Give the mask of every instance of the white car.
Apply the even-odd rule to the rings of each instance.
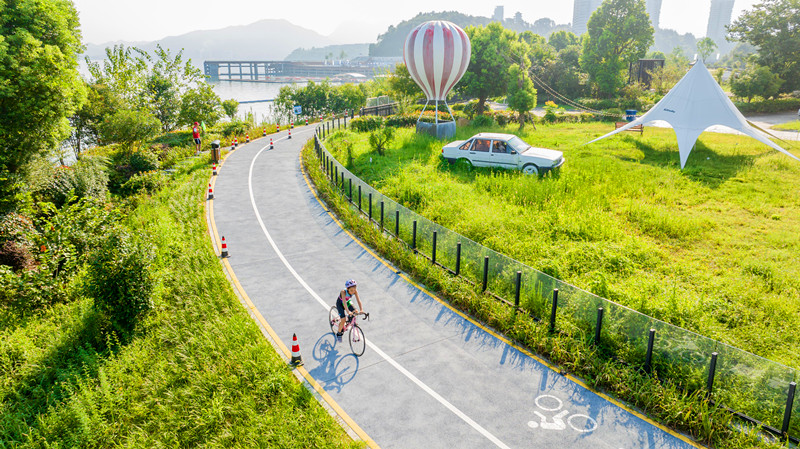
[[[562,151],[532,147],[516,136],[511,134],[489,133],[480,133],[467,140],[451,142],[442,148],[442,157],[452,163],[464,161],[476,167],[498,167],[521,170],[524,174],[543,174],[551,170],[559,168],[565,161]]]

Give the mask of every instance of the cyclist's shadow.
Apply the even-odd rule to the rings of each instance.
[[[313,350],[313,358],[319,362],[319,366],[308,372],[322,385],[325,390],[334,390],[338,392],[355,377],[359,368],[359,358],[351,353],[341,356],[339,352],[339,348],[344,347],[348,349],[345,341],[345,346],[338,342],[332,333],[326,333],[319,338],[315,344]]]

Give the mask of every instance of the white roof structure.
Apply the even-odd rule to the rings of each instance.
[[[678,142],[681,166],[683,168],[697,139],[704,130],[715,125],[723,125],[738,131],[751,137],[799,161],[799,159],[770,140],[765,132],[750,125],[746,119],[734,105],[711,75],[702,60],[698,60],[685,76],[649,111],[635,120],[605,135],[587,143],[592,143],[626,130],[634,126],[657,120],[666,121],[674,129]]]

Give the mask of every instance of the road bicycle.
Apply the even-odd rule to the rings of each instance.
[[[369,313],[361,312],[360,313],[356,312],[348,316],[343,331],[348,333],[348,338],[351,349],[355,356],[359,356],[363,355],[366,345],[366,341],[364,333],[357,322],[357,315],[363,315],[363,320],[369,320]],[[331,331],[335,334],[337,333],[340,319],[338,311],[336,306],[332,306],[329,312],[329,320]]]

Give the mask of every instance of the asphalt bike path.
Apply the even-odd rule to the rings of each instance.
[[[272,135],[275,149],[269,150],[269,139],[258,139],[229,154],[215,179],[212,222],[220,235],[225,236],[230,256],[227,261],[250,301],[284,345],[289,346],[296,333],[305,368],[341,410],[343,420],[355,422],[371,446],[386,448],[550,448],[554,447],[633,448],[698,448],[684,437],[660,427],[603,396],[597,394],[553,370],[452,309],[417,286],[346,232],[317,198],[302,171],[299,156],[302,145],[313,136],[313,127],[296,127],[288,140],[286,132]],[[338,343],[327,321],[328,311],[346,280],[354,277],[370,321],[358,320],[368,342],[362,357],[353,356],[346,335]]]

